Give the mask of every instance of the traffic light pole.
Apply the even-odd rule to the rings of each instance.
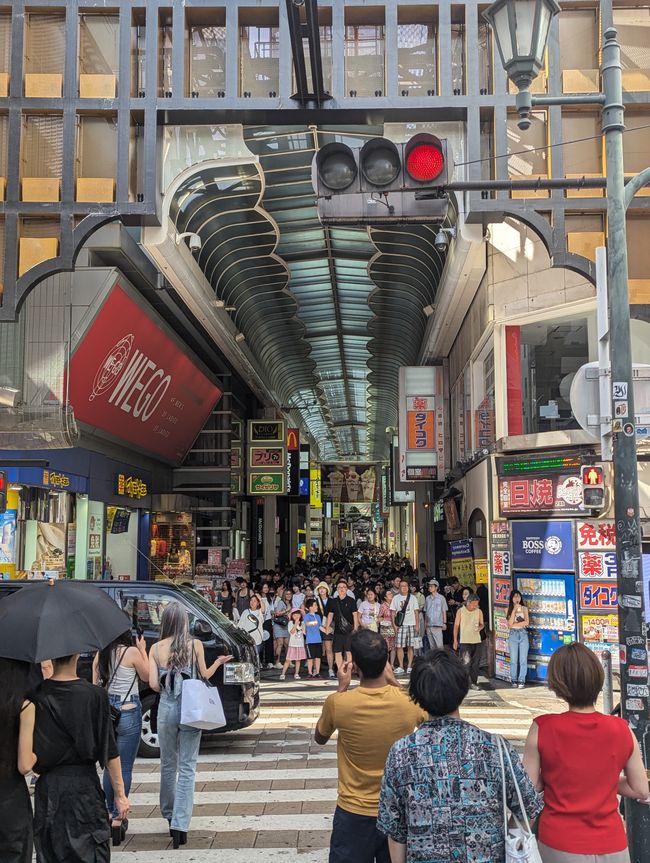
[[[627,195],[624,183],[623,135],[624,117],[620,48],[615,28],[605,30],[602,54],[602,77],[605,100],[602,111],[602,127],[605,140],[607,187],[607,215],[608,235],[607,246],[611,368],[612,416],[623,417],[623,431],[613,433],[614,499],[617,544],[616,548],[619,615],[621,714],[629,723],[639,742],[646,767],[650,753],[648,745],[649,709],[648,657],[643,615],[643,593],[641,559],[641,541],[629,305],[626,224],[626,209],[634,193]],[[626,826],[632,863],[646,863],[650,858],[650,807],[625,799]]]

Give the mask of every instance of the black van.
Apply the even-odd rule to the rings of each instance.
[[[218,669],[211,681],[218,686],[227,722],[226,726],[214,733],[236,730],[251,725],[259,716],[259,663],[256,649],[252,640],[202,596],[191,588],[164,582],[130,581],[93,581],[88,583],[107,591],[131,620],[134,634],[138,629],[144,634],[148,650],[159,637],[161,615],[165,605],[174,600],[180,602],[188,612],[191,632],[204,643],[206,664],[210,665],[220,655],[233,655],[233,660]],[[140,684],[143,713],[142,732],[139,756],[157,757],[159,753],[154,708],[159,696],[146,685]],[[0,600],[23,586],[36,583],[32,581],[2,581],[0,585]],[[82,655],[79,665],[80,676],[91,679],[92,655]]]

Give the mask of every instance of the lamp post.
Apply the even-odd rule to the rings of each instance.
[[[640,744],[644,763],[648,764],[649,725],[648,662],[642,612],[641,537],[639,506],[628,288],[628,272],[625,215],[634,193],[650,181],[650,169],[646,169],[625,187],[623,149],[624,114],[620,49],[615,28],[605,28],[601,64],[602,93],[555,96],[533,96],[529,91],[530,85],[542,67],[551,21],[561,10],[556,0],[496,0],[484,14],[492,27],[504,68],[519,90],[516,99],[520,129],[530,127],[530,114],[533,106],[598,104],[602,106],[602,129],[605,140],[607,186],[607,254],[611,365],[611,401],[627,402],[625,430],[613,434],[614,501],[616,522],[621,684],[621,715],[628,721]],[[650,808],[628,799],[626,803],[626,823],[632,863],[646,863],[650,858]],[[611,20],[611,0],[604,0],[608,6],[606,20]],[[610,417],[616,415],[609,404]]]

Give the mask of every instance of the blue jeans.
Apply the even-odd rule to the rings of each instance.
[[[201,738],[201,730],[180,725],[181,709],[181,698],[162,690],[160,698],[157,723],[161,760],[160,804],[161,813],[170,823],[171,829],[188,832],[192,814],[195,780],[195,772]]]
[[[512,683],[525,683],[528,669],[527,663],[529,648],[529,639],[526,629],[510,630],[509,637],[510,665]]]
[[[120,761],[125,793],[128,796],[130,790],[134,763],[138,749],[141,735],[142,713],[141,703],[138,695],[132,695],[122,705],[119,696],[109,694],[110,701],[113,706],[122,707],[120,720],[116,734],[116,740]],[[117,818],[117,812],[115,808],[113,788],[107,770],[104,770],[103,785],[106,800],[106,804],[111,818]],[[124,709],[124,704],[134,703],[134,708]]]
[[[367,816],[351,813],[337,806],[334,815],[329,856],[329,863],[390,863],[390,857],[387,837],[378,831],[376,825],[376,817]]]

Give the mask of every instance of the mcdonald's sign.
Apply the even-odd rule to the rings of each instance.
[[[287,449],[291,452],[295,451],[299,451],[300,447],[299,438],[299,429],[295,428],[287,428]]]

